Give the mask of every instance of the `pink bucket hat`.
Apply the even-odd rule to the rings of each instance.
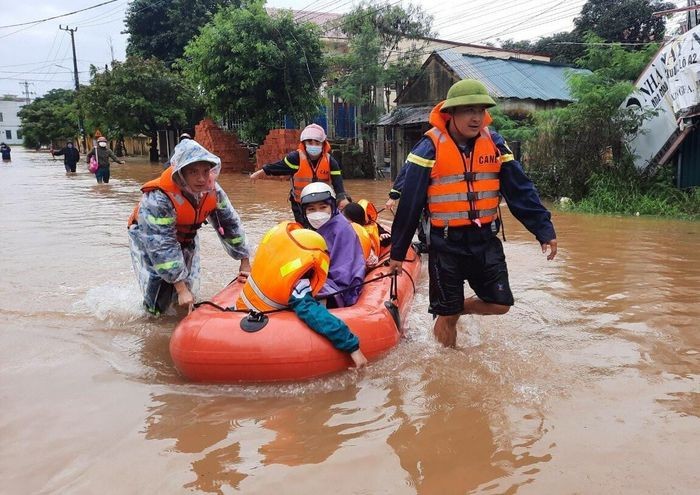
[[[326,139],[326,134],[324,130],[320,125],[316,124],[310,124],[303,129],[300,137],[300,141],[310,140],[316,140],[323,143]]]

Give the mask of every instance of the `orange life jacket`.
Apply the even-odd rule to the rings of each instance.
[[[365,213],[365,221],[364,228],[369,235],[371,243],[371,247],[378,256],[381,248],[379,230],[377,223],[378,213],[373,203],[365,199],[362,199],[357,202],[363,209]]]
[[[357,235],[362,249],[365,260],[367,260],[370,256],[373,248],[372,243],[370,236],[365,227],[354,222],[350,222],[353,229]],[[376,250],[375,253],[379,253]]]
[[[300,224],[291,222],[282,222],[268,231],[260,243],[248,278],[236,303],[236,308],[240,310],[251,310],[261,312],[286,308],[294,287],[302,277],[309,277],[312,293],[315,296],[325,284],[329,267],[330,259],[326,243],[322,236],[314,231],[303,228]]]
[[[145,193],[156,190],[160,190],[167,195],[174,206],[176,211],[176,217],[175,224],[178,242],[182,244],[192,243],[198,230],[206,219],[217,207],[216,193],[212,191],[206,193],[200,200],[197,206],[193,205],[183,194],[181,189],[173,179],[173,167],[168,167],[159,178],[149,181],[142,186],[141,191]],[[128,220],[128,226],[136,224],[138,219],[139,204],[137,204]]]
[[[461,152],[447,131],[445,116],[439,111],[442,106],[442,102],[431,111],[430,122],[434,127],[424,134],[432,140],[435,147],[435,162],[432,168],[428,190],[428,209],[432,225],[436,227],[454,227],[474,224],[479,225],[490,222],[497,217],[497,210],[500,200],[500,184],[499,175],[501,167],[501,153],[491,138],[488,127],[483,127],[476,139],[472,153],[467,157]],[[490,123],[491,119],[487,112],[485,124]]]
[[[324,141],[321,155],[315,167],[312,164],[306,153],[303,143],[300,143],[297,150],[299,154],[299,167],[296,173],[292,177],[292,186],[295,201],[299,203],[301,199],[301,191],[308,184],[321,181],[331,185],[331,181],[330,154],[331,148],[328,141]]]

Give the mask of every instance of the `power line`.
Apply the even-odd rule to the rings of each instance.
[[[98,7],[116,2],[118,0],[109,0],[86,8],[71,12],[47,18],[15,24],[9,25],[0,26],[0,29],[7,28],[23,26],[36,24],[63,17],[69,16],[77,13],[93,9]]]

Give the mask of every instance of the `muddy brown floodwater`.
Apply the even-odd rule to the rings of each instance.
[[[167,343],[177,317],[154,319],[144,315],[128,252],[126,220],[139,196],[139,184],[159,174],[161,167],[134,160],[112,167],[113,183],[99,188],[82,163],[76,176],[66,177],[61,161],[16,149],[11,164],[0,163],[0,491],[4,494],[232,494],[700,494],[700,377],[700,224],[658,219],[593,216],[554,212],[561,253],[547,263],[533,237],[508,215],[506,251],[516,306],[503,317],[465,317],[459,322],[458,349],[445,350],[433,341],[427,309],[427,277],[423,274],[410,318],[407,339],[361,374],[351,371],[309,382],[274,385],[206,385],[186,383],[171,365]],[[235,173],[220,179],[241,214],[253,246],[271,225],[288,218],[287,183],[261,180],[252,187],[244,176]],[[202,229],[202,299],[212,295],[234,277],[239,264],[226,256],[209,226]],[[354,198],[366,197],[383,205],[389,181],[346,181]]]

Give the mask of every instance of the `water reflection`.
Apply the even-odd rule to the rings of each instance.
[[[136,493],[360,493],[421,494],[446,493],[667,493],[693,493],[698,490],[694,447],[700,442],[699,359],[700,224],[640,218],[600,217],[554,212],[561,250],[554,264],[545,262],[530,234],[506,213],[508,240],[505,247],[516,306],[504,317],[464,317],[460,323],[457,350],[445,350],[433,343],[427,306],[427,278],[419,283],[406,339],[362,374],[347,372],[307,383],[260,386],[211,386],[186,384],[171,365],[167,343],[177,317],[146,318],[127,252],[126,219],[140,196],[139,185],[161,173],[161,167],[135,161],[113,167],[110,185],[99,189],[86,170],[67,178],[60,163],[18,149],[10,167],[1,167],[0,318],[0,394],[3,404],[0,478],[7,493],[101,493],[107,480],[113,493]],[[261,181],[252,186],[241,174],[224,174],[220,181],[243,218],[252,245],[275,223],[288,218],[287,182]],[[210,227],[202,228],[202,298],[209,298],[233,278],[238,264],[226,256]],[[383,204],[389,182],[347,181],[348,192]],[[138,474],[132,479],[120,475],[132,466]],[[40,198],[40,208],[28,207],[29,198]]]

